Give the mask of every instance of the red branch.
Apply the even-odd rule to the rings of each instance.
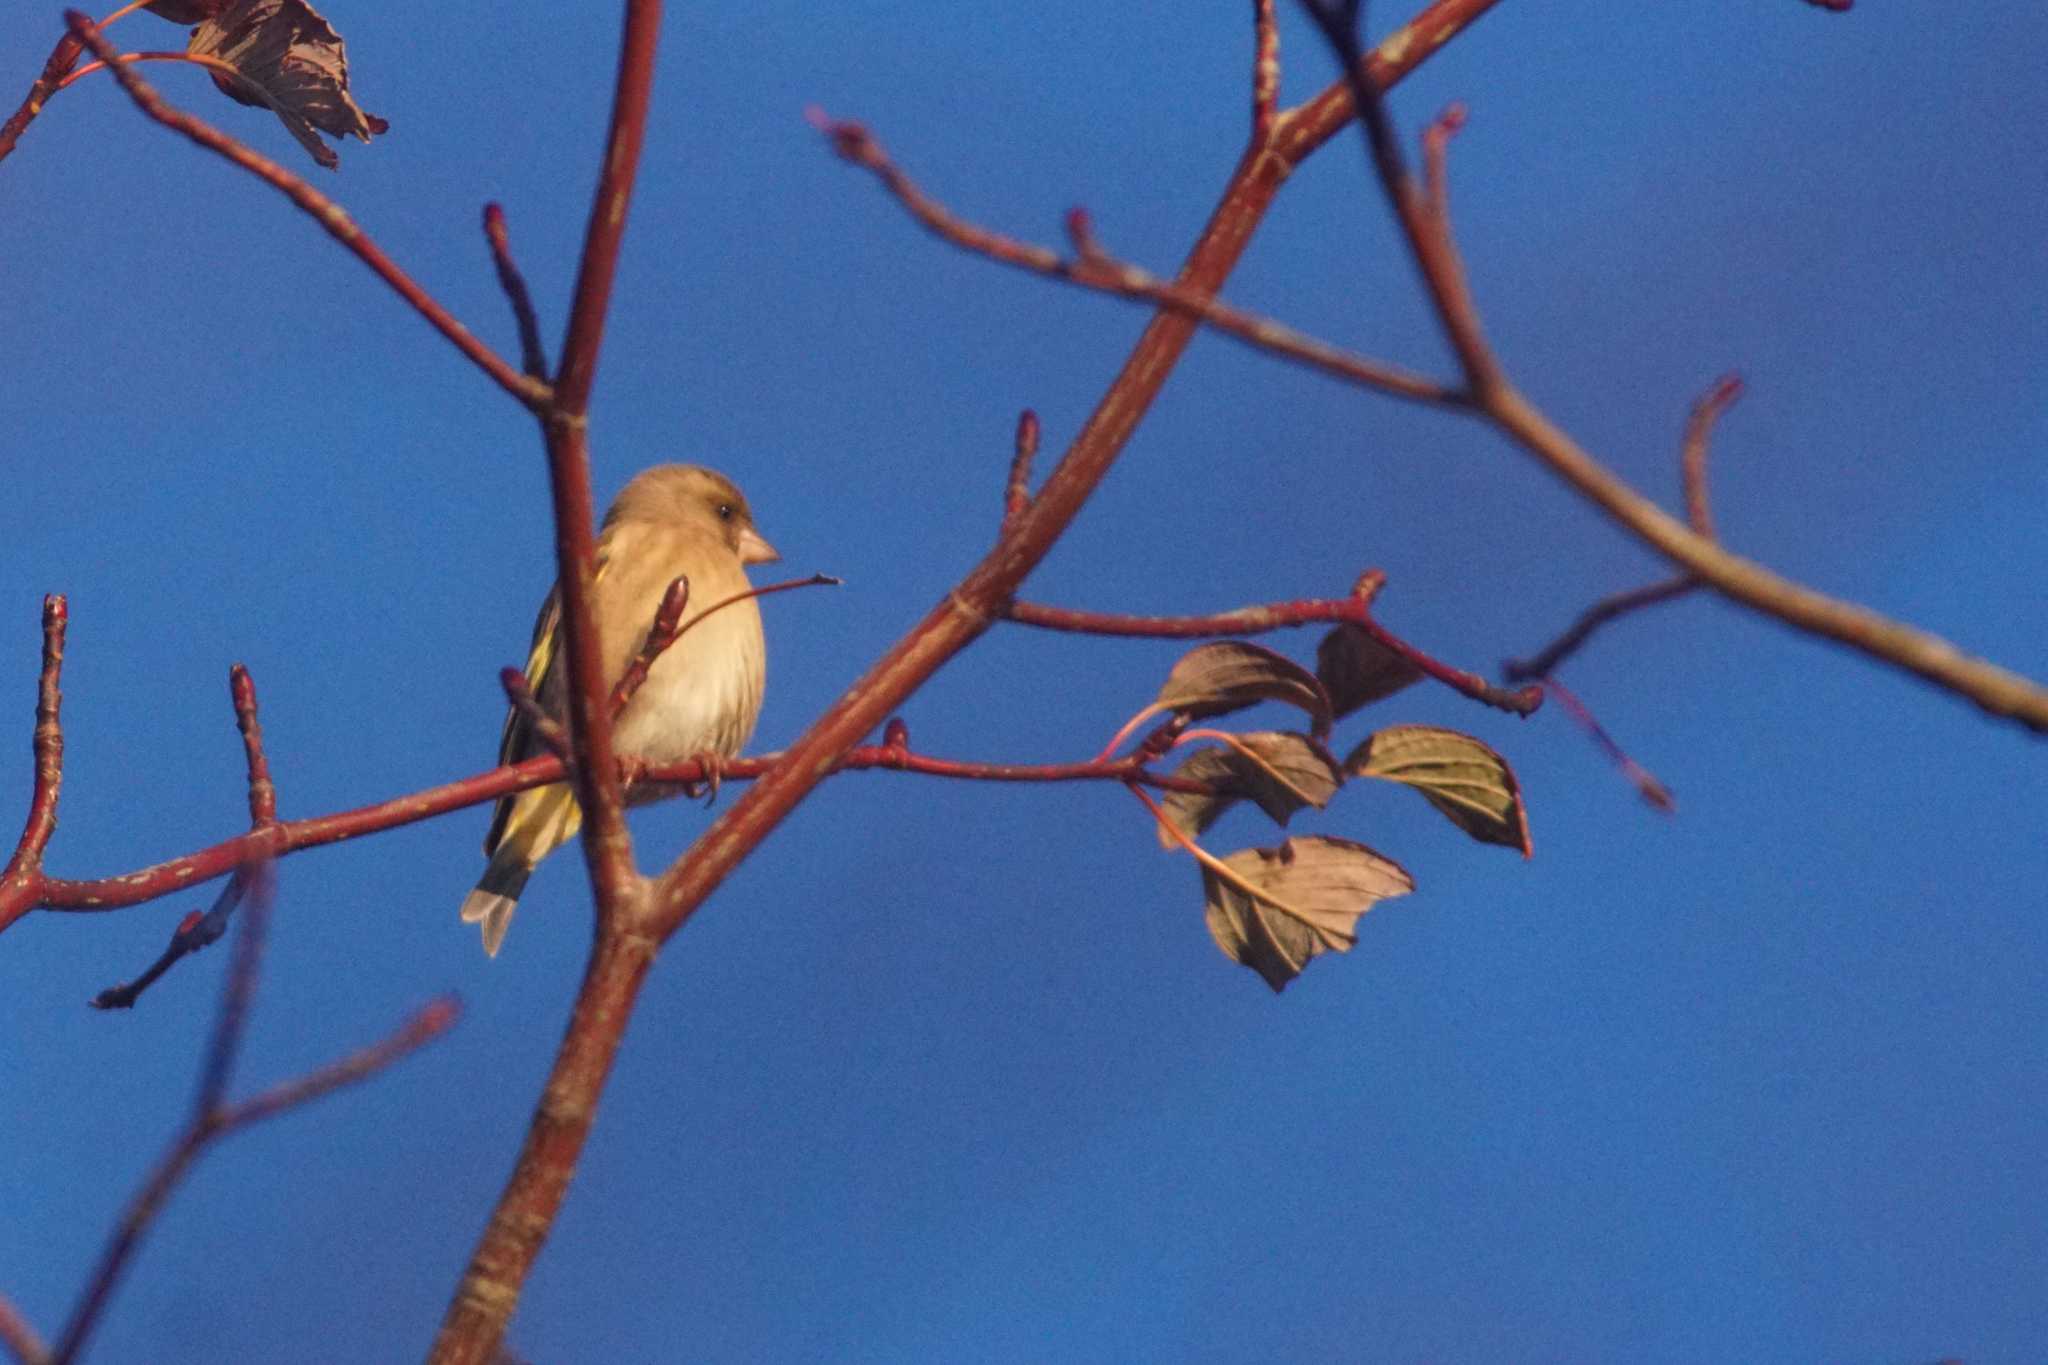
[[[1259,349],[1399,397],[1456,407],[1465,401],[1455,391],[1428,378],[1336,347],[1272,320],[1222,302],[1207,291],[1182,280],[1165,281],[1104,251],[1096,242],[1085,210],[1071,210],[1066,223],[1076,253],[1070,260],[1045,247],[1017,240],[962,219],[928,195],[892,160],[869,131],[857,122],[831,120],[815,109],[809,116],[843,159],[870,171],[917,221],[947,243],[1013,267],[1119,297],[1145,301],[1186,316]]]
[[[199,119],[170,107],[100,33],[86,14],[66,10],[65,19],[74,38],[94,52],[145,115],[223,157],[283,193],[379,277],[499,386],[527,407],[536,407],[546,398],[546,386],[516,371],[403,272],[342,208],[298,176]]]
[[[56,826],[56,814],[62,776],[63,740],[60,718],[61,697],[60,682],[68,616],[67,599],[55,594],[44,597],[42,617],[43,641],[33,742],[34,772],[30,805],[21,839],[0,880],[0,932],[36,905],[46,892],[47,881],[42,870],[43,857]]]
[[[6,1296],[0,1296],[0,1346],[6,1347],[20,1365],[47,1365],[48,1349],[35,1329]]]
[[[77,38],[67,35],[57,42],[38,77],[23,102],[0,129],[0,160],[11,153],[28,124],[39,114],[44,104],[75,65],[83,47]]]
[[[1031,499],[1030,490],[1031,472],[1039,447],[1041,432],[1039,420],[1034,410],[1026,409],[1020,413],[1014,440],[1012,460],[1005,490],[1004,511],[1001,526],[1004,533],[1028,510]]]
[[[1290,601],[1194,617],[1157,617],[1088,612],[1021,602],[1012,603],[1004,614],[1018,623],[1050,630],[1099,635],[1158,638],[1201,638],[1262,632],[1319,623],[1345,623],[1353,625],[1427,675],[1477,701],[1520,715],[1529,715],[1541,705],[1542,688],[1533,686],[1510,691],[1496,686],[1476,674],[1443,663],[1387,630],[1371,615],[1371,598],[1355,596],[1343,599]]]

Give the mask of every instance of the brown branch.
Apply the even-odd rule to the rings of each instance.
[[[252,829],[276,823],[276,794],[264,749],[253,679],[244,665],[237,663],[231,666],[230,675],[231,698],[239,730],[244,740],[248,786],[248,798]]]
[[[1504,383],[1499,365],[1486,340],[1442,203],[1434,206],[1410,174],[1383,97],[1384,83],[1377,79],[1362,51],[1358,25],[1361,7],[1358,0],[1302,0],[1303,6],[1336,53],[1357,110],[1370,157],[1452,350],[1456,353],[1470,395],[1483,400]]]
[[[188,1120],[128,1204],[48,1363],[62,1365],[77,1358],[139,1243],[179,1183],[209,1145],[233,1133],[376,1074],[447,1031],[459,1017],[459,1001],[444,996],[422,1008],[385,1041],[237,1104],[226,1104],[217,1093],[209,1104],[205,1087]],[[260,932],[259,914],[244,916],[242,938]],[[245,1016],[237,1010],[231,1019],[238,1031]],[[230,1008],[223,1000],[223,1028],[230,1022]],[[231,972],[226,996],[234,993],[236,976]],[[216,1029],[216,1049],[223,1034]]]
[[[0,160],[10,154],[28,125],[37,117],[44,105],[75,65],[82,50],[82,43],[68,34],[57,42],[38,77],[31,87],[23,102],[0,128]]]
[[[4,1346],[14,1358],[18,1365],[48,1365],[48,1349],[32,1325],[4,1295],[0,1295],[0,1346]]]
[[[1428,676],[1479,702],[1522,716],[1540,707],[1543,689],[1531,686],[1512,691],[1495,686],[1476,674],[1445,664],[1389,631],[1372,616],[1370,597],[1354,596],[1346,599],[1292,601],[1238,609],[1207,616],[1177,617],[1138,616],[1081,611],[1015,601],[1003,612],[1007,619],[1043,629],[1095,635],[1160,638],[1200,638],[1261,632],[1320,623],[1346,623],[1357,627]]]
[[[47,881],[42,869],[44,855],[56,827],[58,802],[62,776],[63,746],[60,685],[69,607],[63,595],[46,595],[42,612],[43,644],[33,740],[33,778],[30,804],[21,839],[4,872],[0,872],[0,932],[35,906],[45,892]]]
[[[1432,216],[1405,169],[1379,97],[1386,84],[1365,65],[1347,59],[1345,67],[1355,100],[1363,109],[1376,169],[1428,286],[1434,307],[1466,370],[1473,404],[1480,414],[1628,532],[1725,597],[1797,629],[1839,642],[1963,697],[1990,714],[2014,720],[2036,733],[2048,734],[2048,688],[1987,661],[1967,655],[1946,640],[1802,586],[1733,553],[1664,512],[1583,449],[1505,380],[1487,348],[1444,220]],[[1356,7],[1302,0],[1341,54],[1356,52],[1356,39],[1342,23],[1342,12]],[[1301,109],[1303,132],[1321,132],[1325,121],[1307,117],[1320,99]],[[1274,141],[1288,144],[1287,119]]]
[[[1039,420],[1034,410],[1025,409],[1020,414],[1014,438],[1012,459],[1006,484],[1002,529],[1004,533],[1029,509],[1031,468],[1038,452],[1041,432]]]
[[[483,213],[484,229],[499,282],[513,312],[521,347],[522,369],[529,378],[543,384],[547,382],[547,363],[536,312],[526,282],[511,255],[507,222],[501,205],[494,202],[486,204]]]
[[[1743,381],[1738,374],[1730,373],[1721,377],[1691,408],[1681,444],[1681,485],[1690,525],[1697,534],[1708,539],[1716,539],[1706,474],[1711,435],[1719,419],[1743,394]]]
[[[167,104],[99,33],[88,16],[72,9],[64,15],[72,36],[108,64],[112,75],[146,116],[232,162],[282,193],[360,260],[500,387],[529,408],[537,408],[547,397],[547,387],[513,369],[405,273],[353,221],[342,208],[298,176],[208,124]]]
[[[1226,304],[1186,280],[1166,281],[1106,253],[1093,240],[1084,212],[1070,212],[1066,224],[1078,247],[1074,258],[1063,258],[1049,248],[1013,239],[962,219],[924,193],[889,157],[874,137],[859,123],[829,120],[813,110],[812,121],[824,132],[841,158],[870,171],[916,220],[947,243],[1019,269],[1118,297],[1145,301],[1197,320],[1248,345],[1392,395],[1423,402],[1461,407],[1463,396],[1429,378],[1336,347],[1277,322]]]

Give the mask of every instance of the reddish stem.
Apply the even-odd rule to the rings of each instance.
[[[64,596],[52,594],[44,598],[42,617],[43,640],[33,741],[33,781],[29,810],[18,846],[0,879],[0,932],[36,905],[47,889],[41,863],[55,829],[62,776],[63,749],[60,684],[69,608]]]
[[[68,10],[64,16],[74,38],[110,65],[112,75],[145,115],[243,168],[288,197],[369,268],[498,385],[524,405],[536,408],[546,398],[546,387],[515,370],[476,337],[393,262],[338,205],[296,175],[206,123],[167,105],[95,28],[87,15]],[[0,135],[0,155],[8,143]]]

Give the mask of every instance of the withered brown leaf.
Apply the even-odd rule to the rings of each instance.
[[[1315,677],[1289,659],[1269,649],[1243,641],[1218,641],[1196,647],[1176,662],[1153,705],[1195,720],[1228,713],[1264,701],[1279,701],[1296,706],[1310,715],[1312,734],[1319,739],[1327,735],[1333,719],[1329,697]]]
[[[211,58],[235,68],[240,80],[213,72],[214,84],[240,104],[269,107],[322,167],[337,169],[340,157],[317,136],[316,129],[338,138],[351,135],[365,142],[388,129],[386,121],[364,112],[351,97],[345,49],[339,34],[306,0],[233,0],[227,7],[198,25],[188,43],[187,54]]]
[[[1305,735],[1291,732],[1252,732],[1233,737],[1251,753],[1227,745],[1197,750],[1174,770],[1174,775],[1208,783],[1217,790],[1215,795],[1179,792],[1165,792],[1160,805],[1171,823],[1190,838],[1197,837],[1237,801],[1251,799],[1280,826],[1304,806],[1324,807],[1345,780],[1342,769],[1324,746]],[[1178,846],[1170,833],[1161,828],[1158,835],[1163,846]]]
[[[1399,691],[1422,678],[1422,670],[1372,637],[1357,625],[1346,623],[1332,628],[1318,644],[1316,673],[1332,702],[1335,716],[1340,718]]]
[[[1376,902],[1413,891],[1413,879],[1400,865],[1362,844],[1324,836],[1305,836],[1285,841],[1279,849],[1246,849],[1219,860],[1230,876],[1205,865],[1202,870],[1208,927],[1219,948],[1230,958],[1256,971],[1276,993],[1284,989],[1311,959],[1325,952],[1346,952],[1354,945],[1356,920]]]

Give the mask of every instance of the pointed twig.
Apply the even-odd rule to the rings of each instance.
[[[1034,411],[1027,408],[1020,413],[1014,440],[1013,455],[1006,486],[1002,528],[1005,533],[1029,509],[1031,469],[1038,450],[1040,438],[1040,423]]]
[[[1704,581],[1692,573],[1685,573],[1605,597],[1583,611],[1573,624],[1534,657],[1504,661],[1502,673],[1511,683],[1547,678],[1605,624],[1644,608],[1676,600],[1702,587]],[[1698,534],[1712,539],[1714,533],[1706,475],[1709,438],[1720,416],[1740,397],[1743,387],[1740,377],[1732,373],[1721,378],[1692,406],[1681,444],[1681,483],[1691,525]]]
[[[498,278],[513,313],[520,343],[523,372],[531,379],[544,385],[547,381],[547,362],[536,313],[527,284],[511,254],[508,225],[502,207],[496,202],[486,203],[483,214],[484,228]]]
[[[29,810],[18,845],[4,872],[0,872],[0,931],[37,905],[48,881],[42,870],[43,859],[56,826],[63,760],[60,681],[68,617],[67,601],[62,595],[51,594],[44,598],[42,614],[42,655],[33,738],[33,778]]]
[[[1262,147],[1270,142],[1276,113],[1281,74],[1279,56],[1279,36],[1273,0],[1253,0],[1255,37],[1252,88],[1252,114],[1251,137],[1253,147]]]
[[[1648,804],[1661,813],[1673,815],[1676,811],[1675,798],[1666,786],[1638,763],[1613,739],[1585,705],[1568,689],[1554,679],[1546,679],[1545,687],[1616,765]]]

